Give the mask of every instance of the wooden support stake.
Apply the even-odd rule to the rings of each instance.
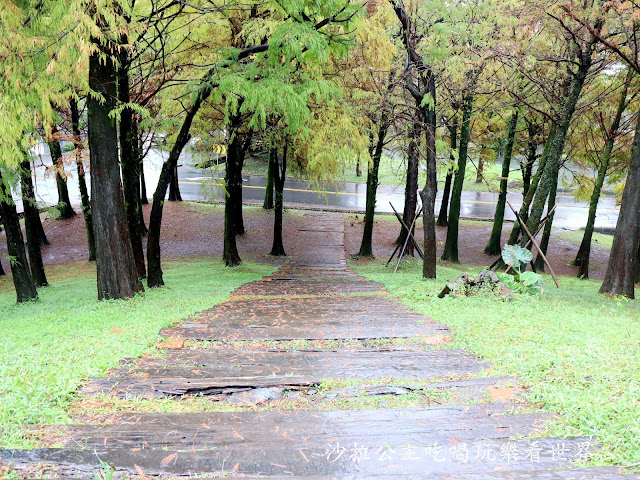
[[[388,202],[393,210],[395,215],[402,226],[404,230],[408,232],[408,236],[410,236],[413,244],[418,253],[421,258],[424,258],[423,252],[419,246],[413,235],[412,230],[413,229],[409,230],[406,224],[395,208],[393,206],[391,202]],[[416,218],[420,215],[422,211],[422,206],[418,212]]]
[[[398,269],[405,251],[408,242],[410,238],[411,236],[412,238],[411,231],[412,231],[416,221],[422,212],[422,208],[421,208],[416,215],[413,220],[411,224],[411,228],[408,230],[408,234],[405,240],[404,244],[400,253],[398,257],[398,260],[396,266],[394,270],[394,274],[397,273],[397,269]]]
[[[511,204],[507,201],[507,203],[516,216],[520,224],[523,229],[527,234],[538,252],[541,256],[545,264],[547,265],[557,287],[560,288],[559,282],[548,260],[535,239],[531,234],[531,233],[526,225],[515,211]]]

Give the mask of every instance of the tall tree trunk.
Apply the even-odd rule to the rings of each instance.
[[[116,67],[111,57],[111,51],[105,51],[106,59],[101,57],[99,52],[94,52],[89,58],[89,88],[103,96],[103,102],[98,101],[93,95],[87,96],[89,144],[92,180],[91,187],[92,216],[96,246],[98,299],[116,299],[132,297],[136,293],[143,290],[134,259],[126,217],[118,159],[118,146],[116,120],[109,115],[116,106],[117,90]],[[96,48],[100,49],[98,42],[94,41]]]
[[[82,148],[83,144],[81,139],[80,118],[80,112],[76,100],[72,98],[70,102],[72,122],[73,139],[75,147],[76,163],[83,215],[85,223],[88,244],[89,256],[89,261],[96,261],[96,249],[93,230],[93,224],[90,203],[86,181],[84,165],[82,155]]]
[[[38,298],[36,287],[31,274],[27,257],[24,247],[24,243],[18,215],[9,190],[5,185],[0,172],[0,208],[5,229],[6,240],[8,253],[10,257],[12,276],[17,296],[17,300],[19,303]]]
[[[32,279],[37,288],[48,285],[43,263],[38,227],[40,221],[39,214],[34,192],[32,177],[31,164],[27,157],[21,164],[20,169],[21,189],[23,205],[25,225],[25,229]],[[26,158],[28,152],[24,152]]]
[[[420,122],[415,118],[410,133],[410,138],[408,148],[405,195],[405,199],[403,213],[403,219],[408,228],[414,221],[417,207],[418,187],[419,149],[421,130]],[[408,233],[402,227],[395,244],[404,245]],[[408,242],[406,246],[405,254],[413,256],[414,254],[413,242]]]
[[[58,203],[57,207],[59,212],[60,219],[69,219],[76,215],[72,207],[70,202],[67,184],[67,179],[64,168],[63,155],[60,142],[58,126],[52,126],[48,142],[50,151],[55,172],[58,194]]]
[[[456,173],[452,192],[446,240],[442,259],[457,263],[459,262],[458,253],[458,239],[459,223],[461,207],[461,198],[468,155],[468,145],[470,141],[471,127],[470,125],[474,101],[473,88],[471,88],[465,93],[464,100],[464,108],[459,149],[458,166]],[[470,87],[473,87],[475,82],[473,80]]]
[[[135,154],[136,148],[134,134],[134,111],[129,107],[125,107],[122,111],[120,117],[120,155],[125,209],[133,253],[139,278],[146,278],[146,271],[140,224],[139,225],[141,211],[139,185],[138,167],[139,161]],[[128,70],[130,66],[129,52],[125,48],[121,48],[118,55],[119,59],[119,67],[117,73],[118,100],[123,105],[130,104],[130,91]],[[128,44],[127,38],[123,38],[123,44]]]
[[[171,201],[182,201],[181,193],[179,188],[178,169],[177,163],[172,169],[170,173],[169,195],[168,200]]]
[[[592,63],[592,50],[597,42],[593,40],[582,54],[578,70],[571,78],[567,96],[565,98],[556,127],[554,136],[548,153],[548,157],[531,205],[531,209],[526,225],[532,233],[538,228],[549,192],[557,179],[553,178],[557,174],[564,149],[566,137],[579,98]],[[525,244],[527,239],[523,238],[520,243]]]
[[[621,204],[612,247],[604,280],[599,293],[607,293],[634,298],[634,283],[637,264],[639,229],[640,193],[640,114],[637,120],[630,164]]]
[[[547,252],[552,230],[553,221],[555,214],[552,214],[547,220],[545,224],[541,241],[539,245],[543,253],[548,257]],[[556,204],[556,200],[558,179],[558,175],[556,173],[554,184],[551,189],[549,195],[547,208],[547,212],[550,212]],[[545,263],[539,252],[538,253],[534,265],[537,271],[541,272],[545,272]]]
[[[501,175],[500,190],[494,218],[492,232],[488,243],[483,252],[488,255],[499,255],[501,252],[501,239],[508,188],[508,179],[515,140],[516,135],[519,111],[516,109],[512,114],[508,128],[507,140],[503,157],[503,161]]]
[[[578,274],[578,278],[588,279],[589,273],[589,262],[592,238],[594,230],[597,208],[602,189],[607,173],[611,156],[613,150],[623,114],[627,104],[628,89],[634,74],[633,70],[629,69],[627,77],[621,93],[617,109],[611,126],[609,130],[607,141],[603,152],[594,187],[590,200],[588,218],[583,238],[579,249],[573,264],[579,267]]]
[[[237,250],[236,237],[239,233],[238,228],[242,227],[242,233],[244,233],[244,228],[242,224],[241,205],[240,206],[240,218],[237,217],[238,211],[238,207],[234,202],[241,201],[241,193],[239,197],[237,191],[242,188],[242,179],[241,175],[242,167],[242,141],[239,134],[239,130],[241,119],[239,112],[231,117],[229,129],[230,139],[227,150],[227,155],[225,179],[226,192],[225,199],[225,213],[224,246],[223,258],[227,267],[233,267],[239,265],[241,261]]]
[[[269,155],[269,159],[267,171],[267,177],[265,193],[263,204],[263,209],[269,210],[274,208],[274,174],[275,176],[274,168],[277,163],[272,157],[274,154],[277,155],[277,151],[275,149],[271,149]]]
[[[484,158],[480,157],[478,164],[476,175],[475,183],[480,185],[483,181],[484,165]]]
[[[283,191],[286,177],[288,142],[285,140],[283,155],[281,161],[278,157],[277,152],[277,148],[274,148],[275,152],[274,158],[276,163],[274,166],[275,200],[274,230],[272,247],[270,255],[275,256],[286,256],[283,244],[283,237],[282,233],[283,227]]]
[[[148,272],[147,283],[150,288],[163,286],[164,284],[161,260],[160,237],[164,202],[170,182],[171,172],[177,164],[181,151],[191,138],[189,132],[194,119],[201,106],[211,93],[211,88],[205,88],[199,92],[194,103],[187,112],[179,133],[167,159],[163,164],[156,189],[153,196],[153,202],[149,222],[149,229],[147,241],[147,262]]]
[[[379,167],[385,141],[390,123],[387,112],[384,109],[381,113],[378,131],[377,140],[371,153],[372,161],[370,168],[368,169],[367,180],[365,220],[362,240],[358,256],[365,257],[373,257],[372,239],[375,211],[377,191],[379,180]]]
[[[440,209],[437,221],[437,226],[446,227],[448,223],[448,212],[450,191],[453,178],[453,166],[455,159],[453,152],[457,149],[457,134],[458,126],[457,119],[454,117],[452,124],[448,126],[450,134],[450,139],[451,153],[450,157],[451,165],[447,171]]]
[[[537,140],[538,129],[533,122],[527,122],[528,140],[528,148],[525,163],[521,165],[523,181],[523,197],[526,197],[531,184],[531,181],[533,166],[537,158],[538,145]]]
[[[356,163],[356,177],[361,177],[362,175],[362,171],[360,157],[358,157]]]
[[[140,165],[138,167],[140,175],[140,190],[141,204],[144,205],[149,204],[144,171],[144,146],[142,143],[142,136],[140,132],[138,121],[136,116],[136,146],[137,144],[136,152],[136,156]]]
[[[425,186],[420,193],[423,207],[423,238],[424,246],[423,269],[423,278],[436,279],[437,249],[437,243],[435,221],[435,206],[437,191],[437,162],[436,139],[436,81],[434,73],[429,71],[426,78],[426,85],[428,93],[434,103],[422,107],[423,115],[425,120],[426,140],[426,177]]]
[[[526,195],[520,208],[518,214],[521,219],[526,222],[528,218],[530,206],[538,187],[539,182],[546,165],[549,151],[555,135],[556,127],[554,122],[551,127],[542,156],[535,174],[532,179]],[[507,242],[507,244],[512,245],[516,244],[519,238],[521,229],[518,221],[515,221],[511,233]]]
[[[135,177],[136,199],[137,205],[136,210],[138,218],[137,224],[138,228],[138,234],[142,237],[146,236],[148,232],[144,219],[143,208],[143,204],[147,204],[148,200],[146,198],[146,185],[144,185],[142,153],[139,141],[139,128],[137,115],[133,114],[132,117],[132,134],[133,164],[135,168]]]

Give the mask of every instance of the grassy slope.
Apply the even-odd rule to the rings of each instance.
[[[245,263],[236,269],[226,269],[220,260],[200,259],[165,263],[165,288],[149,290],[129,301],[98,302],[95,281],[95,265],[80,263],[53,268],[47,272],[52,286],[39,290],[40,301],[17,306],[10,276],[0,278],[0,423],[0,447],[28,447],[31,443],[23,437],[22,425],[65,423],[68,418],[66,412],[81,381],[87,377],[102,375],[109,368],[116,366],[121,358],[141,356],[157,342],[159,329],[223,300],[236,286],[270,273],[274,267]]]
[[[495,365],[487,375],[516,375],[528,389],[528,399],[547,410],[561,413],[559,421],[552,423],[550,435],[597,435],[604,446],[594,459],[597,463],[632,465],[640,464],[640,314],[636,302],[597,295],[599,283],[567,277],[561,278],[562,289],[556,289],[549,277],[545,277],[545,291],[541,297],[523,297],[510,301],[488,296],[438,299],[437,295],[447,281],[451,281],[464,271],[477,273],[478,267],[438,268],[438,280],[421,280],[420,264],[409,260],[396,275],[376,262],[354,267],[369,278],[385,283],[405,304],[450,326],[454,332],[456,345],[487,359]]]

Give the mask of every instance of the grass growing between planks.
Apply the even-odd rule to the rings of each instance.
[[[367,263],[355,263],[353,268],[370,279],[384,283],[404,304],[449,326],[453,333],[453,346],[463,348],[493,363],[490,375],[517,375],[528,391],[528,401],[561,416],[550,427],[549,436],[596,435],[604,448],[594,453],[595,464],[640,465],[640,311],[637,301],[611,298],[597,294],[600,282],[560,277],[562,289],[556,289],[550,277],[545,276],[545,291],[540,297],[519,296],[512,301],[490,296],[455,298],[451,296],[441,299],[436,297],[446,283],[454,279],[462,272],[477,273],[479,267],[438,268],[438,280],[422,280],[421,265],[415,261],[406,261],[396,275],[377,261]]]
[[[108,368],[115,367],[122,358],[140,356],[149,350],[158,340],[159,329],[221,301],[237,286],[271,273],[274,267],[247,263],[228,270],[220,260],[199,259],[179,262],[166,262],[165,275],[166,288],[148,289],[145,293],[127,301],[97,301],[95,266],[87,263],[78,263],[47,269],[51,286],[39,290],[40,300],[17,306],[10,276],[0,278],[0,423],[0,447],[29,448],[33,443],[25,434],[25,427],[32,424],[63,424],[68,421],[67,410],[81,381],[89,376],[101,376]]]

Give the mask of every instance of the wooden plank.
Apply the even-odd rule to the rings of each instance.
[[[475,358],[460,351],[417,351],[373,350],[363,351],[277,351],[202,350],[170,352],[163,357],[139,361],[132,369],[125,368],[114,371],[114,376],[91,379],[83,394],[107,393],[121,397],[141,395],[147,398],[194,394],[218,395],[228,393],[234,389],[243,387],[264,388],[276,386],[288,389],[320,384],[323,379],[333,378],[352,379],[370,379],[386,377],[423,379],[478,371],[488,365],[478,362]]]

